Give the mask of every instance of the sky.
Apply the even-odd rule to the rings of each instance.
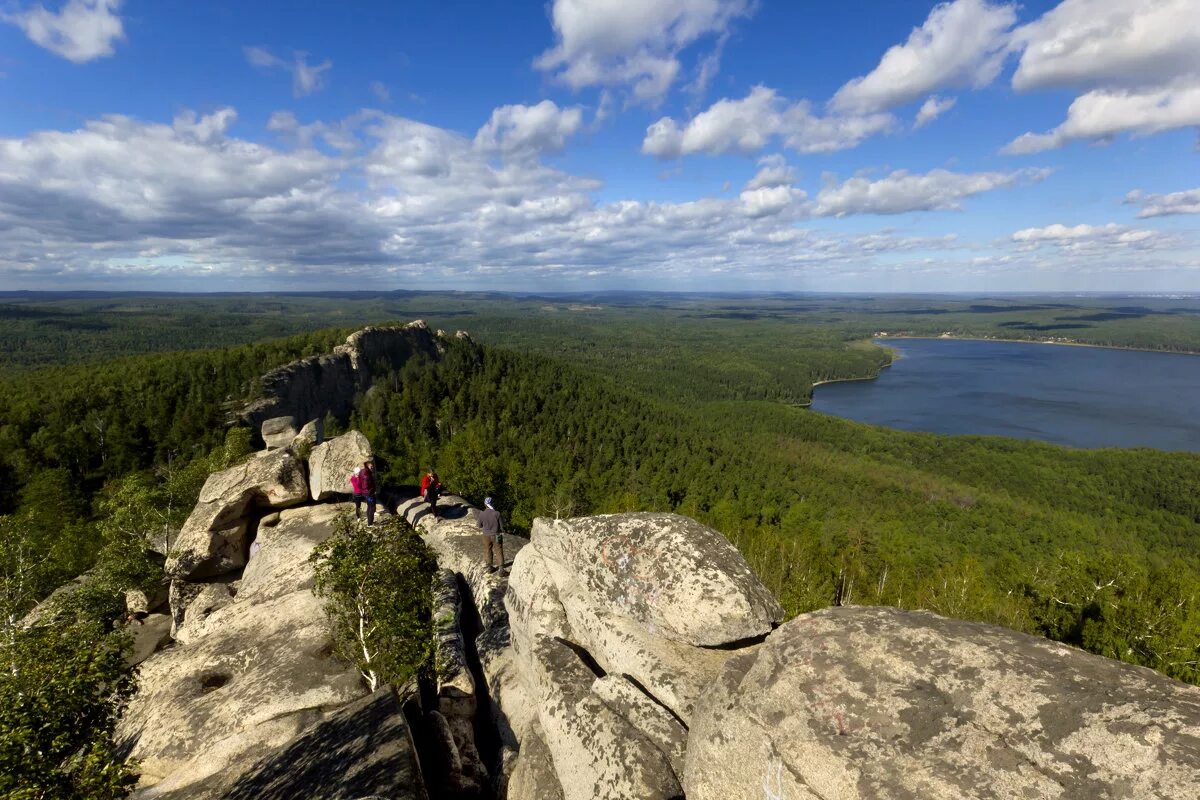
[[[881,0],[548,0],[318,3],[299,0],[0,0],[0,288],[212,291],[435,289],[536,291],[657,290],[908,292],[1200,292],[1200,0],[1075,0],[1026,2]]]

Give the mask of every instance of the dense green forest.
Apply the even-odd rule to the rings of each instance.
[[[390,485],[410,485],[425,468],[436,467],[451,490],[477,501],[491,493],[514,529],[527,530],[535,517],[641,510],[674,511],[700,519],[727,534],[792,614],[833,604],[882,603],[1003,624],[1200,683],[1200,455],[1148,450],[1076,450],[1026,441],[909,433],[853,423],[806,409],[814,381],[877,375],[891,355],[868,341],[877,331],[991,336],[1065,316],[1095,316],[1087,336],[1123,345],[1185,350],[1200,348],[1200,315],[1170,300],[1117,312],[1059,303],[901,298],[739,298],[635,296],[604,300],[385,294],[343,297],[62,298],[37,304],[22,298],[0,312],[0,656],[11,662],[0,674],[0,766],[11,781],[63,797],[120,797],[131,780],[131,771],[112,757],[111,731],[135,680],[118,656],[126,644],[118,625],[124,588],[159,582],[162,568],[145,546],[170,537],[190,511],[206,476],[247,456],[251,432],[233,425],[230,412],[261,391],[260,374],[296,358],[328,351],[359,324],[424,316],[434,328],[468,328],[479,343],[452,339],[441,362],[418,359],[379,377],[348,422],[370,436]],[[17,622],[33,603],[85,570],[84,588],[52,604],[56,624],[22,632]],[[46,717],[59,693],[79,700]],[[405,630],[428,622],[409,612]],[[419,661],[420,647],[396,663]]]

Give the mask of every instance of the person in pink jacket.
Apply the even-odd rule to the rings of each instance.
[[[359,518],[362,503],[366,503],[367,510],[366,515],[368,525],[373,525],[375,509],[375,503],[376,483],[374,471],[369,461],[354,470],[349,479],[355,504],[355,517]]]

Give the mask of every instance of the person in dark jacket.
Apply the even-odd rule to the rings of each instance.
[[[422,482],[422,499],[429,504],[431,514],[434,518],[438,518],[437,502],[443,487],[436,473],[431,470],[425,477]]]
[[[485,509],[479,513],[477,520],[479,527],[483,530],[485,558],[490,573],[498,569],[493,564],[493,548],[495,548],[499,559],[499,568],[504,569],[505,561],[503,550],[503,527],[500,515],[494,508],[492,498],[488,496],[485,500]]]

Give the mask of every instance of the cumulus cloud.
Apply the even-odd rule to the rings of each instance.
[[[935,119],[939,116],[952,108],[956,103],[956,98],[949,98],[943,99],[936,96],[930,96],[922,105],[919,109],[914,122],[914,128],[919,129]]]
[[[1,19],[16,25],[36,44],[75,63],[82,63],[113,55],[115,51],[115,43],[124,39],[123,23],[118,13],[122,0],[70,0],[56,13],[48,10],[40,4],[21,12],[9,15],[0,15]]]
[[[752,13],[754,0],[667,0],[631,3],[620,0],[554,0],[550,12],[557,43],[537,59],[535,65],[574,89],[595,86],[627,87],[636,101],[655,104],[661,100],[680,73],[679,52],[704,37],[726,33],[734,19]],[[701,75],[706,83],[717,65],[715,60],[701,65]]]
[[[474,140],[475,146],[484,152],[497,153],[510,157],[531,157],[544,153],[561,151],[569,138],[579,131],[583,124],[582,111],[578,108],[561,108],[551,100],[544,100],[536,105],[509,105],[498,107],[493,111],[489,120],[477,133]]]
[[[816,196],[813,211],[814,215],[840,217],[855,214],[897,214],[915,211],[958,210],[965,198],[997,189],[1011,187],[1023,181],[1041,181],[1048,173],[1042,170],[1024,170],[1004,173],[1000,172],[958,173],[938,168],[924,174],[914,174],[899,169],[876,181],[859,175],[840,184],[829,179]]]
[[[1149,0],[1142,2],[1123,0],[1065,0],[1035,21],[1018,29],[1014,36],[1015,44],[1023,50],[1011,83],[1018,90],[1069,87],[1123,87],[1134,88],[1160,85],[1179,76],[1197,73],[1200,68],[1196,55],[1200,47],[1200,11],[1193,0]]]
[[[1146,218],[1182,214],[1200,214],[1200,188],[1164,194],[1147,194],[1137,190],[1130,192],[1126,197],[1124,203],[1131,205],[1141,206],[1137,218]]]
[[[1134,3],[1123,0],[1066,0],[1014,34],[1014,45],[1023,51],[1012,81],[1017,90],[1076,87],[1086,90],[1070,104],[1065,122],[1045,133],[1027,132],[1007,145],[1002,152],[1024,154],[1060,147],[1074,140],[1108,140],[1120,134],[1147,135],[1200,124],[1200,13],[1193,0],[1156,0]]]
[[[1043,227],[1022,229],[1012,234],[1012,241],[1030,247],[1045,245],[1051,245],[1070,250],[1085,250],[1097,247],[1129,246],[1140,247],[1152,246],[1162,236],[1158,232],[1144,229],[1135,229],[1113,223],[1095,226],[1086,224],[1071,226],[1056,223]]]
[[[1107,141],[1122,133],[1143,136],[1183,127],[1200,126],[1200,78],[1193,84],[1178,83],[1169,87],[1151,90],[1095,90],[1076,98],[1069,107],[1066,121],[1047,133],[1026,132],[1002,148],[1003,153],[1013,155],[1029,154],[1060,147],[1073,140],[1092,140]]]
[[[796,179],[794,171],[787,163],[786,159],[781,154],[772,154],[759,159],[758,164],[760,168],[753,178],[746,184],[745,189],[750,190],[780,186],[793,185]]]
[[[891,109],[911,102],[936,90],[947,87],[980,87],[991,83],[999,73],[1007,53],[1009,32],[1016,21],[1016,6],[1007,4],[993,4],[983,0],[957,0],[934,7],[922,27],[913,30],[906,42],[888,49],[873,72],[848,82],[838,90],[831,101],[831,108],[846,113],[867,114]]]
[[[671,117],[664,117],[648,128],[641,147],[644,153],[665,159],[700,153],[712,155],[731,153],[753,154],[777,138],[784,146],[801,153],[827,153],[854,147],[867,138],[891,129],[896,119],[889,114],[818,116],[807,101],[789,103],[768,87],[756,86],[745,98],[738,100],[722,99],[694,117],[683,128]]]
[[[495,159],[470,137],[403,117],[367,110],[342,120],[303,124],[287,111],[273,116],[269,127],[289,144],[271,146],[235,136],[236,112],[228,107],[209,114],[181,113],[170,123],[146,122],[123,116],[104,117],[71,131],[46,131],[0,141],[0,272],[10,284],[53,286],[103,280],[214,288],[261,281],[325,287],[363,278],[391,285],[410,279],[447,286],[498,280],[510,286],[553,280],[563,285],[619,285],[632,279],[666,282],[726,275],[737,281],[777,279],[780,274],[866,270],[887,254],[926,247],[913,239],[891,235],[875,239],[807,231],[799,226],[812,210],[784,160],[777,155],[763,159],[757,173],[738,196],[665,203],[632,200],[598,203],[593,197],[601,184],[545,165],[535,158]],[[317,138],[341,142],[333,155],[312,145]],[[517,129],[498,125],[499,141]]]
[[[293,79],[293,95],[298,98],[310,95],[324,88],[327,81],[326,74],[332,67],[332,61],[328,59],[318,64],[308,64],[308,54],[302,51],[296,51],[293,55],[293,60],[289,62],[275,55],[266,48],[257,46],[247,46],[242,49],[247,60],[251,65],[262,68],[280,69],[291,72]]]

